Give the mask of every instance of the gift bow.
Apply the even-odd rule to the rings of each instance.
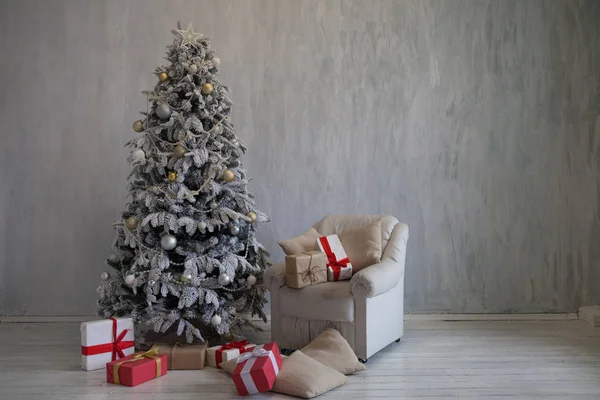
[[[308,252],[303,253],[306,254],[310,256],[310,259],[308,268],[306,272],[301,275],[303,282],[310,282],[311,284],[317,281],[318,279],[317,272],[319,272],[319,267],[318,265],[311,268],[313,259],[313,254],[312,254]]]
[[[261,357],[268,356],[270,355],[271,351],[266,350],[259,346],[254,348],[255,349],[251,352],[247,352],[240,355],[237,359],[237,364],[239,364],[244,362],[252,358],[257,358]]]
[[[338,260],[332,250],[326,237],[320,237],[319,240],[326,255],[328,260],[327,267],[331,267],[334,277],[334,281],[338,281],[341,273],[341,268],[346,268],[350,261],[348,257]]]
[[[161,377],[161,360],[159,356],[159,347],[154,347],[149,350],[145,352],[135,353],[131,358],[114,364],[113,369],[113,380],[115,384],[120,384],[119,376],[118,371],[120,366],[125,363],[138,361],[143,358],[147,358],[155,360],[156,368],[156,378]]]
[[[240,349],[241,349],[245,348],[248,344],[247,340],[241,340],[243,341],[234,342],[230,342],[225,344],[221,346],[220,350]]]

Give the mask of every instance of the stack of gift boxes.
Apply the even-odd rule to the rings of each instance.
[[[207,348],[206,343],[198,344],[186,344],[154,343],[149,351],[134,352],[134,326],[131,318],[112,318],[110,319],[81,323],[81,364],[83,369],[88,371],[106,368],[107,382],[127,386],[136,386],[167,374],[167,370],[201,370],[207,365],[218,368],[221,363],[237,358],[237,367],[233,375],[233,380],[240,395],[244,395],[268,391],[272,388],[282,362],[276,342],[258,346],[242,341],[228,343]]]

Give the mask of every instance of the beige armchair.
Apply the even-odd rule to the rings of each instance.
[[[381,224],[382,244],[382,256],[380,262],[361,270],[353,275],[351,280],[323,283],[299,289],[287,288],[285,280],[285,264],[274,265],[266,273],[266,281],[271,293],[271,310],[272,340],[277,341],[281,348],[298,349],[308,344],[327,327],[334,327],[343,335],[355,352],[358,358],[365,362],[371,356],[394,341],[399,341],[403,334],[403,303],[405,259],[407,242],[409,235],[408,226],[399,222],[396,218],[389,216],[361,215],[332,215],[324,218],[313,226],[322,235],[339,234],[379,220]]]

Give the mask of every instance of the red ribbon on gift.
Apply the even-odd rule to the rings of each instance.
[[[88,356],[110,352],[112,352],[111,361],[115,361],[117,358],[121,358],[125,357],[123,350],[134,346],[134,341],[124,341],[123,339],[129,329],[124,329],[117,337],[117,321],[113,318],[109,318],[112,322],[113,342],[92,346],[81,346],[81,351],[82,355]]]
[[[241,340],[243,341],[232,342],[222,345],[221,348],[216,350],[215,355],[215,361],[218,368],[222,362],[222,355],[223,351],[228,350],[235,349],[239,349],[241,354],[251,350],[254,348],[246,349],[245,348],[248,344],[247,340]]]
[[[338,281],[341,273],[341,269],[347,267],[347,265],[350,261],[348,257],[338,260],[334,253],[332,251],[328,241],[326,237],[320,237],[319,240],[326,255],[328,260],[327,267],[330,267],[332,270],[334,278],[334,281]]]

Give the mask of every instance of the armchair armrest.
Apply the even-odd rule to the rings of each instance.
[[[264,276],[264,281],[268,286],[269,290],[273,290],[273,285],[275,289],[277,289],[286,285],[285,270],[285,263],[281,263],[279,264],[273,265],[265,271]]]
[[[386,259],[376,264],[370,266],[359,271],[352,277],[350,282],[351,292],[354,294],[358,292],[362,293],[367,297],[375,297],[385,293],[394,288],[400,281],[404,273],[404,269],[402,265],[390,259]]]

